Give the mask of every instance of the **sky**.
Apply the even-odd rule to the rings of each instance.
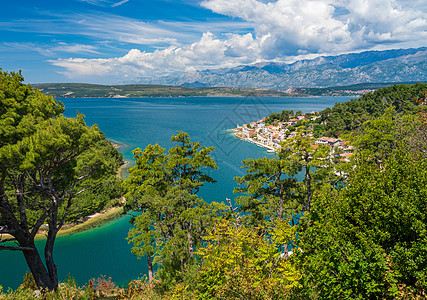
[[[336,55],[353,52],[407,48],[427,47],[427,1],[423,0],[190,0],[21,0],[8,1],[2,0],[0,14],[0,67],[5,71],[22,71],[26,82],[34,83],[49,82],[82,82],[107,84],[135,82],[140,78],[170,75],[199,70],[230,67],[266,61],[292,62],[301,59],[308,59],[323,55]]]

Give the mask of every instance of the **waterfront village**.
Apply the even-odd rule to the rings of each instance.
[[[278,151],[281,147],[281,143],[296,135],[295,127],[305,121],[314,121],[320,118],[320,114],[314,111],[308,114],[290,115],[288,121],[278,122],[274,122],[274,125],[265,123],[269,119],[265,117],[260,120],[251,122],[248,124],[239,125],[234,129],[231,130],[236,137],[267,149],[271,153]],[[341,161],[349,162],[352,155],[353,147],[351,146],[349,141],[324,136],[320,136],[316,138],[312,147],[316,148],[320,145],[331,146],[331,154],[339,153]],[[303,134],[310,137],[314,137],[312,130]],[[342,151],[337,151],[338,148]]]

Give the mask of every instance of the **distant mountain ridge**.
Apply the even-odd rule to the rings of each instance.
[[[247,87],[281,90],[286,90],[290,88],[307,87],[321,87],[350,85],[362,83],[385,82],[403,82],[410,81],[423,82],[427,81],[427,47],[413,49],[401,49],[381,51],[370,51],[332,56],[324,56],[309,60],[302,60],[289,64],[277,62],[264,62],[251,65],[245,65],[232,68],[211,69],[185,73],[179,75],[163,76],[137,79],[138,83],[170,85],[178,86]]]

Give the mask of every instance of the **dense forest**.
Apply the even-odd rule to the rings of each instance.
[[[235,201],[208,203],[197,194],[206,182],[215,183],[208,170],[218,168],[211,154],[215,149],[191,140],[188,134],[179,132],[171,138],[171,146],[168,150],[156,144],[132,151],[137,164],[129,170],[129,177],[121,183],[122,192],[126,198],[125,210],[132,215],[128,241],[133,244],[132,252],[146,261],[149,270],[148,277],[132,281],[126,286],[118,287],[109,279],[103,277],[89,281],[87,285],[79,288],[71,277],[64,283],[44,286],[37,273],[27,274],[18,290],[0,294],[0,299],[30,299],[40,291],[46,299],[344,299],[422,299],[427,297],[427,141],[426,83],[388,87],[323,111],[319,119],[295,128],[296,134],[284,142],[274,158],[249,159],[241,162],[246,174],[236,178]],[[90,179],[97,183],[108,181],[120,157],[111,148],[93,157],[91,143],[106,143],[97,128],[86,127],[81,119],[63,120],[61,104],[24,84],[19,74],[3,74],[1,100],[2,143],[0,150],[0,169],[3,173],[0,210],[4,224],[25,222],[25,204],[49,203],[50,193],[33,185],[42,179],[43,170],[59,159],[75,153],[69,149],[57,149],[51,154],[36,137],[45,126],[71,122],[80,126],[78,131],[68,131],[71,146],[73,140],[81,151],[52,172],[59,185],[54,187],[73,200],[65,204],[65,211],[57,210],[63,216],[78,199],[70,189],[83,170],[79,161],[92,162],[96,171]],[[322,145],[313,146],[316,138],[308,134],[316,125],[321,127],[321,134],[335,136],[347,133],[355,152],[350,162],[341,160],[339,150]],[[27,112],[25,123],[17,112],[27,108],[28,104],[12,109],[10,103],[23,103],[26,94],[32,95],[32,105],[40,105],[41,113],[47,102],[52,108],[51,113],[40,114],[36,109]],[[20,181],[8,183],[6,174],[15,174],[10,178],[29,177],[21,183],[29,193],[23,202],[19,193],[5,193],[13,183],[19,186]],[[48,210],[43,220],[56,230],[62,222],[46,204],[40,207]],[[17,169],[8,152],[16,148],[25,161]],[[19,250],[30,252],[29,247],[16,232]],[[90,181],[80,185],[81,190],[94,184]],[[7,241],[0,240],[0,247],[7,248]],[[54,156],[60,150],[67,155]],[[297,174],[303,174],[303,180],[297,180]],[[31,177],[32,170],[42,170]]]
[[[352,132],[358,130],[364,122],[377,118],[384,114],[387,108],[393,106],[397,115],[412,114],[417,112],[420,99],[424,99],[427,88],[427,84],[418,83],[413,85],[396,85],[386,88],[379,89],[373,93],[368,93],[357,99],[353,99],[347,102],[341,103],[336,103],[332,109],[327,109],[321,112],[322,117],[321,121],[325,122],[325,135],[338,137],[340,134]]]

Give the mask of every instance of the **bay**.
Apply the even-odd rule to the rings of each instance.
[[[272,112],[280,112],[284,110],[300,110],[304,112],[319,111],[327,107],[332,107],[334,103],[348,101],[350,97],[270,98],[216,98],[128,98],[60,99],[66,106],[65,116],[75,117],[77,112],[84,113],[87,125],[96,124],[108,138],[121,144],[121,150],[126,161],[132,162],[132,150],[137,147],[143,148],[149,144],[159,143],[163,147],[170,147],[169,138],[179,130],[187,132],[194,141],[199,141],[203,145],[216,147],[213,156],[220,168],[209,173],[218,183],[205,185],[198,194],[207,201],[224,201],[226,197],[233,199],[234,177],[243,175],[241,161],[248,158],[258,158],[266,156],[274,156],[264,149],[236,138],[226,130],[237,125],[260,119]],[[87,283],[89,279],[105,275],[121,286],[131,280],[142,276],[148,272],[144,260],[138,260],[130,251],[131,247],[125,239],[129,228],[129,216],[124,216],[95,229],[69,236],[59,237],[55,245],[54,255],[58,270],[60,280],[64,280],[69,274],[74,277],[79,285]],[[18,252],[0,251],[0,285],[17,289],[27,269],[23,255]],[[39,249],[43,248],[44,240],[37,242]]]

